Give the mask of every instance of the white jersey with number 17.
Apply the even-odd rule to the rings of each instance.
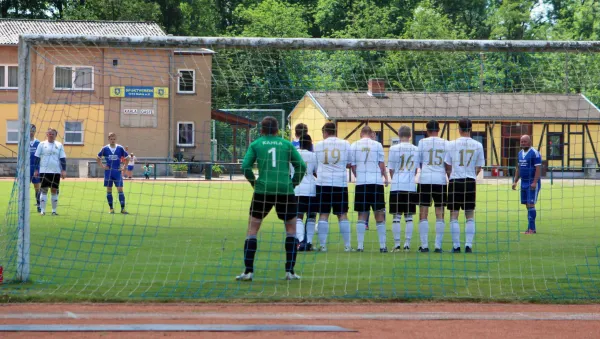
[[[421,162],[421,171],[419,183],[422,184],[447,185],[447,179],[444,162],[447,150],[448,141],[438,137],[429,137],[420,140],[418,146]]]
[[[464,179],[468,178],[475,179],[477,178],[476,168],[481,167],[485,165],[484,153],[482,144],[471,138],[461,137],[456,140],[449,142],[448,147],[449,150],[446,155],[445,162],[453,167],[452,168],[450,179]]]
[[[379,164],[384,162],[384,152],[382,144],[369,138],[363,138],[351,144],[351,164],[356,167],[356,185],[374,184],[383,185],[383,181],[381,171]]]
[[[317,180],[316,185],[321,186],[347,187],[347,166],[350,162],[350,152],[351,146],[348,141],[334,137],[330,137],[320,142],[319,142],[314,145],[314,152],[316,155],[318,160],[317,173]]]

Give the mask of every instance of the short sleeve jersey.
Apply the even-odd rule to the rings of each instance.
[[[446,153],[445,162],[453,167],[452,168],[450,179],[464,179],[468,178],[475,179],[477,178],[476,168],[481,167],[485,165],[483,147],[481,143],[471,138],[461,137],[448,143],[448,152]]]
[[[383,180],[379,164],[384,162],[385,153],[384,152],[383,147],[380,143],[369,138],[363,138],[351,144],[351,164],[356,167],[356,185],[374,184],[383,185]]]
[[[419,140],[418,149],[420,153],[421,165],[420,163],[421,170],[419,183],[424,184],[447,185],[447,179],[444,162],[447,150],[448,141],[438,137],[430,137]]]
[[[294,195],[294,188],[292,179],[290,176],[290,163],[295,163],[300,164],[300,167],[304,172],[305,166],[302,158],[291,142],[276,136],[262,136],[251,144],[245,156],[242,166],[245,171],[251,170],[255,162],[258,164],[259,175],[255,183],[254,189],[255,193],[260,193],[272,195]]]
[[[40,166],[39,173],[51,173],[56,174],[61,173],[60,159],[66,158],[64,147],[60,142],[56,141],[52,143],[46,141],[42,141],[38,146],[36,150],[34,155],[40,158]]]
[[[316,196],[316,179],[313,174],[316,173],[318,165],[317,160],[315,153],[303,149],[299,151],[299,152],[307,167],[306,173],[301,182],[295,189],[295,196],[309,196],[313,197]]]
[[[417,167],[420,162],[420,153],[417,147],[409,143],[401,143],[395,145],[390,148],[388,160],[388,169],[395,172],[392,179],[391,191],[398,191],[415,192],[416,190],[415,177],[415,172]]]
[[[351,146],[348,141],[334,137],[331,137],[319,142],[314,145],[314,151],[318,159],[317,180],[317,186],[347,187],[347,165],[350,164],[351,158]]]
[[[110,170],[118,170],[121,165],[121,158],[125,158],[128,157],[128,154],[122,146],[118,144],[113,148],[109,145],[104,146],[98,154],[98,157],[105,159],[106,164]]]
[[[521,184],[523,187],[527,187],[531,185],[535,178],[536,167],[541,166],[542,162],[541,155],[537,150],[532,147],[530,147],[528,151],[521,150],[518,154],[519,173],[521,178]]]
[[[36,139],[34,139],[30,141],[30,147],[29,152],[30,150],[30,166],[33,168],[35,161],[35,153],[40,143],[40,140]]]

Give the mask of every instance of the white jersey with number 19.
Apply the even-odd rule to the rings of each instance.
[[[383,180],[379,164],[384,162],[384,158],[385,156],[382,144],[369,138],[363,138],[351,144],[351,164],[356,167],[356,185],[374,184],[383,185]]]
[[[320,142],[319,142],[314,145],[314,152],[316,155],[318,160],[316,185],[321,186],[347,187],[347,166],[350,162],[350,154],[351,146],[348,141],[334,137],[330,137]]]
[[[438,137],[429,137],[419,141],[418,148],[420,154],[421,164],[421,170],[419,183],[422,184],[447,185],[447,179],[444,162],[447,151],[448,141]]]
[[[453,167],[452,168],[450,179],[464,179],[468,178],[475,179],[477,178],[476,167],[481,167],[485,165],[484,153],[482,144],[471,138],[461,137],[456,140],[448,143],[448,151],[446,155],[445,162]]]

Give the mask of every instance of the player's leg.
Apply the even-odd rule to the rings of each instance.
[[[368,202],[371,206],[374,212],[376,223],[377,230],[379,241],[380,253],[388,253],[387,247],[385,215],[385,200],[384,185],[369,185],[367,197]]]
[[[51,193],[51,194],[52,215],[57,215],[58,195],[58,191],[60,183],[60,174],[55,174],[50,189]]]
[[[40,203],[40,213],[41,215],[45,215],[45,209],[46,207],[48,190],[50,189],[51,185],[51,180],[52,179],[48,178],[48,175],[44,173],[45,174],[40,174],[41,178],[41,182]]]
[[[327,251],[327,241],[329,229],[329,225],[328,221],[331,210],[332,199],[331,194],[331,186],[316,186],[317,197],[320,199],[319,208],[318,206],[319,216],[318,227],[317,231],[319,240],[319,250],[324,252]]]
[[[536,222],[537,212],[535,206],[539,193],[541,183],[538,183],[535,190],[533,190],[528,187],[527,189],[523,189],[526,193],[526,197],[525,204],[527,208],[528,220],[528,230],[526,234],[536,234]]]
[[[306,248],[305,241],[305,231],[304,214],[306,214],[300,211],[302,211],[301,207],[302,203],[300,200],[298,205],[299,209],[296,219],[296,238],[298,239],[299,245],[298,250],[301,251],[305,251],[305,246]]]
[[[128,213],[125,208],[125,195],[123,189],[124,184],[123,182],[123,178],[121,172],[116,171],[113,175],[114,179],[113,179],[118,192],[118,197],[121,208],[121,213],[124,214],[128,214]]]
[[[306,229],[306,241],[305,250],[307,251],[311,251],[312,249],[312,245],[315,232],[316,218],[317,213],[312,211],[312,207],[311,209],[307,214],[307,220],[305,225]]]
[[[357,185],[355,188],[355,192],[354,211],[358,213],[358,219],[356,224],[357,244],[357,251],[361,252],[364,251],[364,241],[369,214],[369,208],[366,203],[366,185]]]
[[[419,220],[419,232],[421,244],[419,248],[419,252],[428,252],[428,235],[429,231],[428,210],[431,205],[432,201],[432,193],[433,185],[429,184],[418,184],[419,200],[420,209]]]
[[[295,280],[300,279],[300,276],[296,275],[294,271],[297,256],[298,240],[296,236],[297,231],[296,226],[296,217],[298,212],[296,195],[277,195],[275,198],[275,206],[277,214],[280,220],[284,221],[286,230],[285,249],[286,253],[285,276],[285,280]]]
[[[459,183],[452,179],[449,184],[448,191],[448,208],[451,212],[450,228],[453,245],[452,253],[460,253],[460,228],[458,220],[460,209],[460,200]]]
[[[41,187],[39,177],[38,177],[36,181],[38,181],[33,183],[35,192],[36,204],[38,213],[39,213],[41,209],[40,205]]]
[[[333,213],[338,217],[338,221],[340,232],[342,236],[344,243],[344,251],[349,252],[353,251],[351,244],[351,229],[349,220],[347,215],[349,207],[348,202],[348,192],[347,187],[333,187],[334,191],[333,198],[334,198],[332,206]]]
[[[113,202],[112,187],[114,183],[111,177],[110,170],[105,170],[104,176],[104,180],[103,184],[106,189],[106,196],[107,202],[109,206],[109,213],[113,214],[114,213]]]
[[[404,215],[405,219],[405,237],[404,250],[407,251],[410,249],[410,245],[412,237],[414,226],[413,218],[416,213],[416,207],[418,203],[418,194],[411,192],[406,192],[406,198],[404,198],[406,202],[402,211]],[[426,250],[421,250],[424,252]]]
[[[465,186],[465,201],[464,206],[466,222],[465,227],[465,253],[472,253],[473,240],[475,235],[475,224],[474,213],[476,206],[476,181],[473,179],[467,179]]]
[[[246,281],[250,281],[253,279],[254,265],[254,261],[257,249],[257,235],[262,223],[262,221],[270,211],[274,203],[267,200],[268,196],[264,194],[258,194],[254,193],[252,199],[249,212],[249,218],[246,238],[244,244],[244,263],[245,269],[243,273],[236,277],[236,280]]]
[[[439,185],[439,191],[436,195],[435,200],[435,204],[436,224],[435,231],[436,229],[435,247],[434,252],[438,253],[442,253],[442,246],[443,238],[445,230],[444,209],[447,202],[447,185]]]
[[[392,216],[392,232],[394,240],[394,246],[392,252],[397,252],[401,251],[400,243],[401,241],[401,215],[399,211],[400,197],[400,191],[390,191],[389,196],[389,212]]]

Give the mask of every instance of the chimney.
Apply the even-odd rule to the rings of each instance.
[[[370,96],[377,97],[385,97],[385,79],[373,78],[368,80],[368,90],[367,94]]]

